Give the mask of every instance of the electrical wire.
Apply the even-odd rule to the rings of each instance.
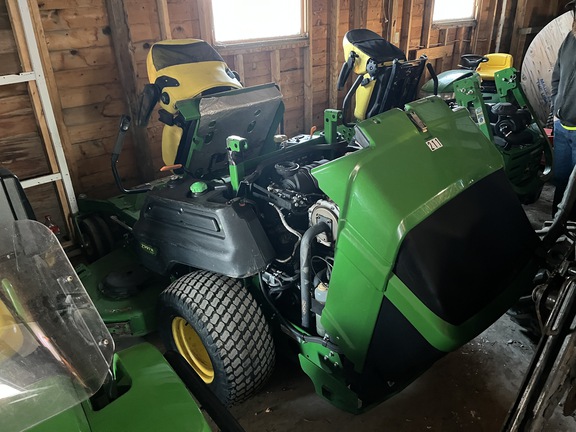
[[[288,257],[284,259],[276,259],[276,261],[283,264],[288,262],[294,258],[297,249],[300,244],[302,237],[300,233],[288,225],[282,212],[277,206],[272,203],[269,203],[277,212],[279,216],[282,223],[286,230],[298,238],[294,246],[292,254]]]

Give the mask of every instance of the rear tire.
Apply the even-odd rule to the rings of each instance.
[[[188,362],[220,400],[226,405],[239,403],[247,399],[260,389],[272,372],[275,359],[274,347],[270,329],[261,310],[253,297],[243,285],[241,281],[206,271],[197,271],[184,276],[175,281],[160,295],[159,324],[159,331],[166,348],[178,351]]]
[[[114,244],[114,240],[110,229],[106,222],[98,215],[92,215],[80,221],[79,227],[83,240],[82,247],[87,258],[90,263],[95,261],[109,253],[113,248]]]

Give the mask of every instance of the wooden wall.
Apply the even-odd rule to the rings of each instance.
[[[273,81],[279,83],[286,106],[285,124],[288,135],[307,131],[312,125],[323,126],[323,110],[342,98],[335,90],[335,82],[343,57],[341,45],[342,38],[348,29],[364,27],[383,35],[406,51],[412,59],[426,53],[438,71],[456,67],[461,54],[470,52],[485,53],[495,49],[497,41],[501,51],[520,53],[516,66],[532,35],[561,11],[562,0],[552,0],[543,4],[538,0],[478,0],[478,21],[439,28],[431,23],[432,0],[310,0],[310,38],[296,42],[237,49],[229,47],[219,49],[227,63],[239,72],[245,85],[249,86]],[[202,38],[210,41],[207,0],[107,0],[123,7],[129,38],[123,48],[111,35],[115,30],[111,22],[106,0],[38,0],[43,30],[57,89],[53,97],[56,109],[62,112],[61,126],[71,138],[65,149],[76,192],[98,197],[106,197],[117,193],[110,170],[110,154],[115,140],[120,115],[128,110],[127,95],[131,90],[120,75],[118,56],[126,57],[133,68],[137,91],[147,82],[145,60],[151,44],[168,34],[175,38]],[[10,91],[0,87],[0,163],[10,165],[23,177],[43,171],[44,162],[38,145],[27,145],[39,140],[31,112],[25,103],[26,87],[15,86]],[[153,120],[147,132],[149,157],[128,138],[118,168],[128,186],[145,180],[140,167],[149,164],[157,171],[161,166],[161,124]],[[17,56],[7,23],[5,10],[0,2],[0,74],[17,72]],[[25,147],[20,160],[17,154]]]
[[[25,180],[50,174],[50,162],[45,150],[31,98],[28,84],[23,83],[0,86],[0,166],[9,170],[17,175],[21,180]],[[6,2],[0,2],[0,75],[6,75],[17,74],[23,71]],[[44,220],[45,215],[50,215],[53,221],[65,230],[66,224],[62,208],[59,203],[58,191],[54,185],[50,183],[29,188],[27,192],[36,215],[39,220]]]

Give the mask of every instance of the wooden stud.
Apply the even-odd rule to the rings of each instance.
[[[366,28],[367,22],[367,6],[368,0],[356,0],[350,2],[351,11],[350,11],[352,18],[352,24],[354,29]]]
[[[214,30],[214,22],[213,15],[212,4],[211,0],[198,0],[198,11],[199,15],[200,25],[201,38],[209,44],[213,46],[215,41]]]
[[[508,0],[503,0],[501,4],[501,12],[499,20],[498,29],[496,35],[495,52],[500,52],[502,45],[503,41],[502,41],[507,12]]]
[[[512,36],[510,48],[510,53],[514,58],[515,62],[519,62],[523,56],[526,42],[526,34],[521,34],[520,29],[525,27],[525,23],[528,6],[528,0],[518,0],[518,3],[515,16]]]
[[[275,50],[270,52],[270,64],[271,76],[272,82],[276,83],[279,85],[281,81],[281,77],[280,56],[280,50]]]
[[[168,9],[167,0],[157,0],[157,6],[159,22],[160,26],[161,38],[164,40],[168,39],[172,39],[170,18]]]
[[[136,119],[139,111],[138,85],[134,57],[134,51],[131,43],[130,34],[124,2],[121,0],[106,0],[113,45],[119,73],[129,110],[133,119]],[[138,160],[137,167],[141,182],[149,181],[155,177],[155,170],[152,164],[152,160],[147,131],[146,126],[137,126],[135,120],[131,127],[132,135],[138,155]]]
[[[421,40],[420,44],[427,49],[430,45],[430,35],[433,22],[433,13],[435,2],[435,0],[425,0],[424,5],[423,20],[421,36]]]
[[[312,8],[312,1],[308,1],[306,14],[307,18],[306,28],[308,35],[308,46],[303,48],[304,72],[304,126],[307,131],[311,129],[313,121],[313,48],[312,27],[313,23],[312,16],[313,11]]]
[[[490,52],[491,50],[492,41],[494,40],[497,29],[496,23],[497,19],[498,6],[499,0],[490,0],[489,9],[492,13],[490,15],[489,30],[487,39],[487,43],[486,52]]]
[[[406,53],[408,53],[410,46],[410,35],[412,27],[412,9],[414,0],[403,0],[402,19],[401,27],[400,44],[400,48]]]
[[[244,58],[243,54],[236,54],[234,57],[234,66],[235,70],[238,74],[240,76],[240,80],[242,83],[245,79],[244,62]]]
[[[340,51],[341,41],[338,36],[338,31],[340,19],[340,0],[332,0],[329,4],[328,21],[329,65],[329,99],[328,103],[329,107],[334,108],[338,106],[338,94],[337,83],[342,60],[344,59],[339,59],[338,55]]]
[[[389,15],[388,20],[389,18],[388,32],[386,36],[389,41],[394,44],[398,46],[400,39],[400,35],[398,29],[398,25],[399,21],[398,18],[398,14],[399,0],[387,0],[389,6],[388,11],[389,9]]]

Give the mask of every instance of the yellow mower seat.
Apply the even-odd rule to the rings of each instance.
[[[513,56],[509,54],[501,53],[492,53],[485,55],[489,60],[485,62],[479,64],[476,70],[480,76],[482,80],[489,80],[493,81],[496,72],[509,68],[513,66]]]
[[[185,137],[184,128],[189,129],[189,125],[184,125],[178,112],[177,103],[192,98],[230,90],[242,88],[238,75],[229,68],[220,55],[214,48],[204,41],[196,39],[163,40],[152,45],[147,57],[147,68],[149,83],[144,90],[140,116],[146,120],[140,124],[147,122],[155,105],[159,102],[160,108],[159,113],[161,122],[165,124],[162,137],[162,159],[167,166],[178,165],[185,165],[187,156],[181,147],[182,141]]]
[[[346,61],[343,65],[338,81],[338,89],[342,90],[351,72],[355,73],[358,77],[344,99],[343,111],[346,112],[353,95],[355,99],[354,117],[358,120],[363,120],[395,107],[403,108],[405,103],[413,101],[416,97],[418,85],[426,62],[426,57],[408,62],[404,52],[373,31],[365,29],[353,29],[346,33],[343,40],[343,48]]]

